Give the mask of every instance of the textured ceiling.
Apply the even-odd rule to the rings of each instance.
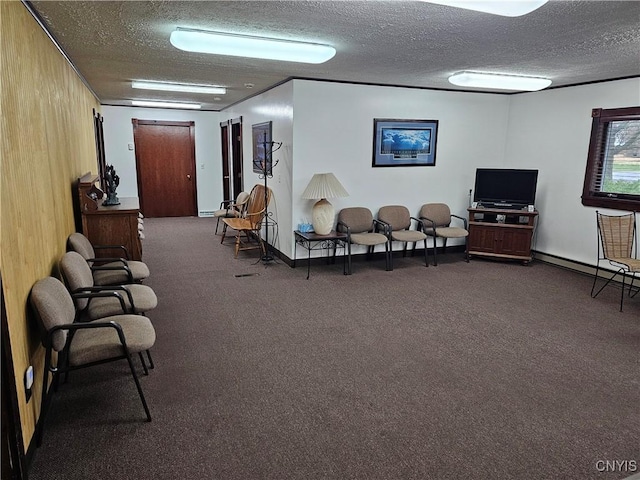
[[[504,17],[416,1],[237,1],[39,1],[29,2],[103,104],[130,105],[131,100],[164,100],[200,102],[206,110],[219,110],[292,77],[364,83],[457,90],[446,79],[452,74],[463,69],[548,77],[554,82],[550,88],[640,75],[640,1],[587,1],[553,0],[530,14],[520,17]],[[178,50],[169,43],[169,35],[177,26],[330,44],[338,50],[336,56],[324,64],[312,65],[191,53]],[[227,86],[228,92],[214,99],[212,95],[159,92],[131,89],[131,80],[147,80]]]

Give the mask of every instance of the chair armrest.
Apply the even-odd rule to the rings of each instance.
[[[423,231],[424,229],[424,225],[423,221],[415,217],[412,216],[409,218],[417,223],[416,230],[419,231]]]
[[[451,214],[452,219],[453,218],[456,218],[460,220],[462,220],[464,227],[465,230],[467,230],[467,219],[463,217],[457,215]]]
[[[379,231],[381,227],[384,233],[387,237],[390,237],[392,230],[391,225],[388,223],[384,221],[380,220],[374,220],[375,230],[375,231]]]
[[[121,257],[105,257],[103,258],[93,258],[87,259],[85,260],[89,263],[108,262],[118,262],[122,264],[124,266],[128,266],[128,264],[127,260]]]
[[[125,260],[126,259],[130,259],[128,249],[123,245],[93,245],[94,250],[103,249],[118,249],[123,251]]]
[[[129,282],[133,283],[133,275],[128,265],[124,264],[124,265],[111,266],[99,265],[94,265],[90,266],[91,271],[107,271],[111,270],[116,271],[124,271],[127,275]]]
[[[225,205],[229,205],[233,204],[234,200],[232,199],[226,199],[228,200],[223,200],[220,204],[220,209],[223,209]]]
[[[430,228],[432,229],[434,237],[435,235],[435,231],[436,227],[435,225],[435,221],[426,217],[420,217],[420,221],[422,222],[423,228],[423,232],[427,234],[426,230]]]
[[[342,221],[338,221],[337,223],[336,230],[339,231],[340,231],[339,227],[342,226],[347,231],[345,232],[347,235],[347,242],[349,242],[350,244],[351,238],[351,230],[349,226],[345,223]]]
[[[85,287],[77,289],[72,292],[72,297],[77,298],[88,298],[90,303],[92,298],[109,297],[114,297],[118,298],[123,314],[130,313],[126,306],[123,296],[120,292],[124,292],[131,305],[131,312],[135,312],[135,307],[132,294],[129,290],[122,286],[107,286],[103,287],[97,286],[99,287]]]
[[[83,329],[112,328],[116,330],[121,344],[125,349],[125,351],[128,351],[124,334],[122,327],[116,321],[100,322],[92,321],[94,322],[76,322],[69,324],[58,325],[50,329],[47,333],[47,348],[51,348],[51,340],[55,332],[65,330],[72,332]],[[70,335],[67,340],[67,347],[73,339],[73,335]]]

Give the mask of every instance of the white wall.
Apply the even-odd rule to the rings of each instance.
[[[536,206],[540,213],[534,248],[541,252],[595,266],[597,252],[597,241],[595,209],[581,205],[581,199],[591,128],[591,109],[596,108],[614,108],[640,105],[640,78],[551,90],[512,96],[506,147],[506,165],[515,168],[538,168],[539,172]]]
[[[134,144],[132,118],[143,120],[186,121],[195,121],[195,152],[198,212],[217,210],[223,198],[222,187],[221,148],[220,122],[223,115],[219,112],[204,112],[181,110],[110,106],[101,106],[103,118],[106,162],[113,165],[120,178],[120,183],[117,194],[121,197],[138,197],[135,151],[127,147]]]
[[[293,222],[295,226],[303,218],[310,219],[314,200],[302,200],[300,196],[314,173],[333,172],[349,193],[349,197],[330,199],[337,212],[342,208],[352,206],[367,206],[375,216],[379,207],[390,204],[406,205],[415,217],[423,203],[441,202],[448,203],[453,213],[465,217],[469,199],[469,190],[473,188],[476,167],[503,167],[505,162],[504,149],[508,118],[509,97],[503,95],[466,93],[294,80],[294,129]],[[432,167],[372,167],[374,118],[399,119],[435,119],[439,121],[436,156],[436,165]],[[393,248],[403,247],[400,243]]]
[[[271,218],[277,222],[277,228],[269,230],[269,243],[290,257],[291,246],[294,227],[292,227],[292,194],[291,190],[293,165],[293,82],[288,82],[258,95],[223,112],[224,119],[228,119],[242,117],[244,187],[247,192],[257,183],[265,182],[258,174],[252,171],[252,125],[265,122],[272,121],[272,141],[277,142],[283,142],[281,148],[273,154],[273,163],[278,162],[273,168],[273,178],[268,178],[267,183],[274,193],[269,208]]]

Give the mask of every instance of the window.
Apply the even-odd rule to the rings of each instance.
[[[593,120],[582,199],[582,205],[633,211],[640,211],[640,107],[612,109],[592,109]]]

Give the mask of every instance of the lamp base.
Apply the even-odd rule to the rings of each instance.
[[[313,206],[312,215],[312,223],[316,234],[321,235],[326,235],[330,233],[333,227],[335,216],[335,211],[333,205],[325,199],[321,199]]]

